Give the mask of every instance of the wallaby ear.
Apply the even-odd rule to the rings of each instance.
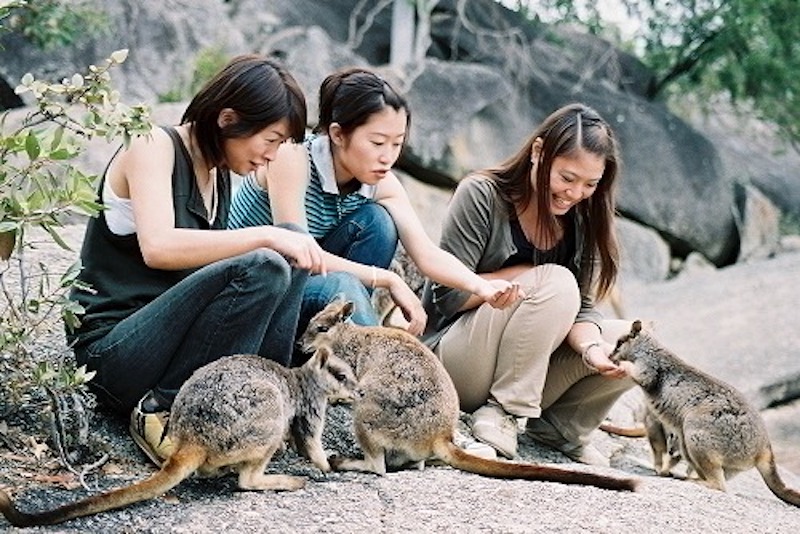
[[[633,321],[631,329],[631,335],[632,337],[636,337],[642,330],[642,324],[641,320],[637,319],[637,320]]]
[[[314,359],[317,367],[321,369],[321,368],[325,367],[331,355],[331,349],[326,346],[320,346],[316,351],[314,355]]]
[[[350,318],[353,313],[354,309],[354,303],[351,301],[346,301],[342,307],[341,314],[341,321],[345,321]]]

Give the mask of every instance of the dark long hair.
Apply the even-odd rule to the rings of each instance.
[[[619,250],[614,230],[615,200],[616,184],[621,165],[617,139],[608,123],[591,107],[575,102],[558,109],[545,119],[534,131],[519,151],[497,167],[482,172],[497,181],[501,197],[510,205],[522,211],[532,202],[536,203],[537,223],[547,241],[551,242],[557,234],[558,220],[549,210],[550,194],[550,177],[553,160],[561,156],[571,156],[580,149],[605,159],[605,166],[603,175],[591,197],[581,202],[574,207],[583,222],[583,243],[584,257],[581,262],[581,283],[591,284],[595,273],[594,259],[598,257],[600,270],[597,277],[597,295],[601,297],[608,293],[615,281],[619,267]],[[531,183],[532,158],[534,142],[540,138],[542,143],[537,162],[535,185]]]
[[[395,111],[406,110],[406,131],[410,126],[410,111],[406,99],[395,91],[388,82],[370,70],[356,67],[338,70],[324,79],[319,90],[319,118],[313,132],[327,134],[331,124],[338,123],[346,136],[357,128],[367,122],[370,116],[381,111],[387,107],[392,107]]]
[[[297,142],[301,142],[304,136],[307,117],[305,97],[299,85],[289,72],[274,60],[258,55],[242,55],[234,58],[220,71],[202,87],[189,104],[182,117],[181,124],[189,123],[202,155],[209,168],[226,165],[223,144],[223,139],[248,137],[283,119],[288,119],[290,136]],[[219,113],[226,108],[234,110],[239,119],[221,129],[218,123]]]

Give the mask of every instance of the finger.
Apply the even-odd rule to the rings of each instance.
[[[321,253],[318,253],[317,262],[317,267],[318,271],[322,276],[326,276],[327,274],[327,266],[323,256]]]

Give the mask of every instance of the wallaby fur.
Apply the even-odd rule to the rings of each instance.
[[[672,470],[681,460],[680,447],[674,434],[666,430],[656,415],[646,406],[642,406],[642,426],[623,427],[606,420],[598,427],[609,434],[633,438],[647,437],[652,451],[653,459],[653,469],[661,476],[674,476]]]
[[[633,324],[630,333],[621,337],[611,358],[627,371],[629,375],[644,391],[649,410],[656,416],[666,432],[674,433],[680,446],[681,455],[702,483],[710,488],[725,491],[725,481],[738,473],[755,467],[771,491],[785,502],[800,507],[800,492],[788,488],[778,474],[766,427],[760,415],[735,388],[689,365],[664,347],[642,328],[642,322],[637,320]],[[667,449],[663,431],[661,437],[651,438],[654,454]]]
[[[239,355],[224,357],[197,370],[182,386],[173,404],[168,427],[168,437],[176,443],[174,451],[160,470],[145,480],[48,511],[33,513],[19,512],[6,493],[0,490],[0,510],[14,526],[48,525],[121,507],[160,496],[196,472],[204,476],[216,475],[222,468],[229,467],[238,472],[238,486],[244,490],[298,490],[306,484],[303,477],[264,474],[264,468],[288,436],[296,448],[325,473],[331,470],[320,440],[328,401],[351,400],[356,384],[352,371],[346,363],[322,348],[300,368],[289,369],[258,355]]]
[[[358,379],[358,394],[353,406],[355,436],[364,453],[364,460],[331,458],[332,468],[340,470],[356,470],[385,475],[388,466],[397,467],[414,464],[422,468],[426,460],[437,459],[457,469],[491,477],[554,481],[569,484],[591,485],[614,490],[634,490],[637,481],[551,467],[484,459],[465,452],[452,442],[459,415],[459,405],[456,390],[444,367],[435,355],[414,336],[396,328],[359,326],[345,321],[352,314],[353,304],[339,300],[330,304],[312,319],[300,342],[305,351],[327,348],[351,365]]]

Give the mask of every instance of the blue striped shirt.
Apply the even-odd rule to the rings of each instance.
[[[358,191],[344,195],[340,194],[335,178],[333,163],[328,136],[314,136],[306,139],[304,145],[308,151],[310,179],[305,195],[305,208],[308,230],[313,237],[320,239],[336,228],[345,217],[366,203],[374,201],[375,186],[363,184]],[[232,201],[229,214],[228,227],[233,228],[274,224],[268,192],[258,184],[255,176],[251,174],[243,180]]]

